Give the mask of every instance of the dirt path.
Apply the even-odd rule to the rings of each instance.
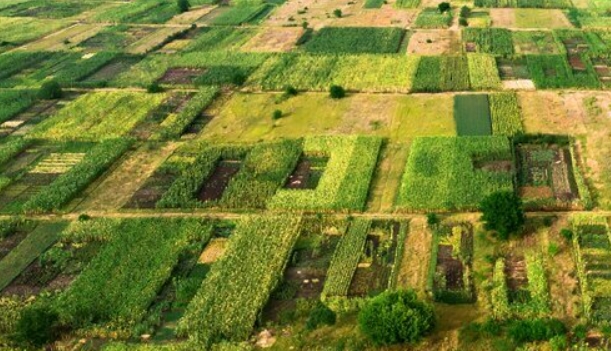
[[[381,160],[378,165],[371,187],[367,205],[367,209],[371,211],[382,212],[391,212],[394,204],[395,197],[399,189],[402,175],[409,152],[409,147],[404,144],[388,144],[383,149],[381,155]]]
[[[117,209],[127,202],[146,180],[178,146],[180,144],[174,143],[170,143],[159,149],[151,150],[145,145],[141,147],[126,157],[122,163],[105,179],[76,207],[76,211],[97,210],[106,210]]]
[[[404,253],[401,262],[401,266],[397,281],[397,286],[404,288],[414,288],[420,295],[424,296],[426,287],[428,267],[428,263],[430,259],[432,235],[426,228],[426,219],[423,215],[411,219],[409,226],[409,232],[405,244]]]

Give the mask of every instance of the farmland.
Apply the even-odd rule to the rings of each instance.
[[[244,351],[328,350],[347,351],[522,351],[609,350],[611,343],[611,117],[611,6],[607,0],[353,0],[341,2],[330,0],[0,0],[0,349],[78,351],[179,350]]]

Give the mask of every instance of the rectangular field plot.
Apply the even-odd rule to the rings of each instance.
[[[257,24],[267,17],[268,14],[275,8],[269,4],[260,4],[256,5],[248,5],[226,6],[217,7],[199,20],[209,25],[232,26],[237,26],[245,24]]]
[[[454,118],[456,122],[457,132],[457,136],[484,136],[492,134],[492,126],[488,96],[484,94],[477,95],[456,95],[454,98]]]
[[[417,28],[431,29],[438,28],[448,28],[452,21],[452,15],[451,11],[447,11],[444,13],[440,13],[437,8],[424,8],[418,15],[414,23],[414,27]]]
[[[394,53],[398,52],[403,39],[405,35],[405,31],[398,28],[378,28],[352,27],[325,27],[316,32],[313,37],[302,47],[305,51],[313,53]]]
[[[490,13],[493,27],[510,28],[541,29],[570,28],[573,27],[565,15],[562,10],[552,9],[528,9],[524,8],[516,9],[502,9],[496,8],[490,10]]]
[[[231,50],[238,49],[250,40],[254,40],[253,36],[258,32],[252,28],[226,27],[203,27],[205,28],[200,28],[192,34],[192,38],[184,51],[188,52],[195,51]],[[274,28],[274,32],[276,30],[283,31],[283,29]],[[272,33],[269,31],[265,33]]]
[[[98,144],[86,143],[48,144],[25,146],[16,152],[12,160],[3,167],[2,177],[5,181],[0,197],[0,210],[5,213],[36,212],[46,212],[54,210],[58,210],[87,186],[103,172],[130,146],[128,141],[111,139]]]
[[[432,251],[427,290],[432,293],[436,301],[451,304],[474,303],[476,298],[473,281],[471,275],[472,270],[473,244],[473,227],[469,222],[451,224],[447,223],[438,227],[434,233],[433,246]]]
[[[101,3],[96,1],[78,0],[46,1],[47,0],[31,0],[25,2],[17,3],[13,6],[5,7],[0,10],[0,16],[15,17],[58,18],[63,18],[72,17],[85,11],[90,10],[97,6]]]
[[[84,95],[69,104],[56,114],[38,124],[32,131],[31,136],[40,138],[58,140],[88,140],[95,141],[120,137],[128,134],[135,126],[146,118],[148,113],[163,102],[166,97],[166,94],[148,94],[136,92],[97,92]]]
[[[45,35],[64,27],[68,26],[69,22],[62,20],[47,19],[25,18],[17,17],[13,18],[9,17],[0,17],[0,53],[6,50],[16,47],[20,45],[39,38]]]
[[[498,319],[523,318],[541,318],[546,316],[551,312],[550,305],[550,298],[543,258],[541,254],[535,251],[527,251],[523,253],[516,253],[512,252],[497,260],[494,266],[492,281],[493,286],[490,293],[494,317]]]
[[[581,175],[574,161],[572,153],[572,147],[567,139],[560,138],[558,143],[550,142],[526,142],[516,144],[518,177],[517,177],[519,189],[527,207],[532,208],[580,208],[589,202],[589,193],[583,185]]]
[[[611,259],[611,238],[606,218],[602,217],[582,215],[573,217],[572,222],[574,234],[573,238],[574,250],[577,257],[577,272],[580,283],[585,316],[593,323],[606,323],[611,317],[611,310],[609,306],[611,299]]]
[[[79,46],[80,47],[87,51],[123,51],[128,47],[152,34],[157,30],[156,27],[119,25],[111,26],[105,28],[94,36],[80,43]]]
[[[304,33],[303,28],[267,28],[255,36],[242,46],[241,50],[245,51],[264,52],[288,52],[295,48],[298,41]]]
[[[512,32],[506,29],[498,28],[464,28],[462,39],[465,44],[466,51],[491,54],[497,56],[510,56],[514,54],[512,39]]]
[[[469,65],[467,56],[424,56],[420,59],[412,87],[412,92],[431,92],[454,91],[464,91],[470,89],[469,74]]]
[[[123,23],[161,24],[166,22],[179,13],[179,10],[175,2],[168,0],[137,0],[135,1],[119,3],[119,6],[110,7],[96,13],[90,20],[98,22]]]
[[[396,203],[396,208],[400,210],[418,211],[431,210],[460,210],[476,209],[483,198],[495,191],[513,191],[513,163],[510,144],[508,139],[504,137],[476,137],[460,138],[432,137],[430,138],[416,138],[412,145]]]
[[[573,6],[570,0],[475,0],[475,6],[480,7],[496,7],[503,8],[501,7],[516,8],[569,8]]]
[[[560,50],[558,44],[555,40],[552,32],[542,31],[513,31],[512,36],[515,53],[519,55],[534,54],[559,54]]]

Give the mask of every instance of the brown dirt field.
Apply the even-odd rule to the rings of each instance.
[[[161,148],[154,150],[150,150],[145,146],[128,155],[116,169],[95,188],[83,202],[78,205],[77,210],[101,210],[118,209],[130,199],[134,192],[138,190],[146,180],[179,145],[176,143],[169,143]]]
[[[514,10],[509,8],[495,8],[490,10],[490,15],[492,22],[492,27],[506,27],[506,28],[515,26],[515,17]]]
[[[216,6],[206,6],[199,8],[190,10],[184,13],[177,15],[167,22],[169,24],[191,24],[196,22],[216,8]]]
[[[94,36],[100,32],[106,25],[102,24],[75,24],[75,25],[53,33],[34,42],[23,46],[22,49],[33,50],[37,50],[60,51],[69,49]]]
[[[548,92],[538,91],[536,92],[518,92],[519,102],[522,112],[525,129],[527,133],[540,133],[563,134],[578,135],[585,134],[586,130],[584,121],[585,117],[581,100],[578,101],[569,94],[560,95],[554,92]]]
[[[210,264],[214,262],[218,259],[224,254],[227,247],[227,239],[223,238],[215,238],[210,241],[206,246],[206,247],[200,256],[198,262],[204,264]]]
[[[412,34],[407,49],[407,54],[434,55],[439,55],[457,53],[460,49],[460,42],[458,37],[453,31],[443,30],[418,30]],[[432,41],[432,43],[427,43],[428,39]]]
[[[536,90],[536,88],[533,81],[531,80],[527,80],[523,79],[521,80],[506,80],[502,81],[502,83],[503,89],[510,90]]]
[[[296,1],[288,1],[281,6],[265,21],[264,25],[276,27],[291,25],[299,25],[306,20],[313,29],[319,29],[325,26],[348,26],[385,27],[392,26],[405,28],[409,26],[413,20],[417,12],[416,10],[400,10],[394,9],[391,3],[385,5],[379,9],[363,9],[364,0],[358,0],[350,3],[346,2],[341,3],[331,0],[298,0]],[[342,18],[335,18],[332,13],[336,9],[340,9],[343,15]],[[305,13],[298,13],[303,12],[306,7]]]
[[[420,296],[425,296],[426,285],[428,269],[428,262],[430,262],[430,252],[432,235],[426,227],[426,218],[423,216],[417,216],[410,221],[409,228],[409,232],[406,239],[404,253],[400,263],[400,269],[397,281],[397,286],[403,288],[412,288],[416,290]]]
[[[290,51],[294,48],[297,41],[303,34],[304,30],[300,27],[283,27],[281,28],[266,28],[247,42],[241,49],[242,51],[261,52],[286,52]]]

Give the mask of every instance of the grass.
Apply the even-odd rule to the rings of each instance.
[[[437,8],[424,8],[419,14],[415,21],[415,28],[424,28],[428,29],[439,28],[447,28],[450,26],[452,19],[452,15],[451,11],[447,11],[444,13],[440,13]]]
[[[59,239],[59,234],[67,224],[66,222],[57,222],[53,223],[46,223],[40,224],[15,248],[0,262],[0,290],[4,289],[8,285],[25,269],[37,258]]]
[[[233,95],[226,103],[217,103],[207,112],[215,116],[201,134],[201,138],[215,142],[234,142],[268,140],[285,137],[292,138],[325,134],[363,134],[387,137],[396,142],[406,142],[417,136],[454,135],[455,127],[452,115],[452,97],[448,94],[426,95],[405,95],[353,94],[341,100],[331,100],[326,93],[302,93],[289,99],[279,102],[280,93],[251,94],[239,93]],[[284,113],[281,119],[273,121],[271,117],[274,110],[280,110]]]
[[[72,102],[58,113],[38,124],[32,132],[32,136],[57,140],[72,140],[76,139],[99,140],[115,138],[125,135],[131,131],[133,127],[146,117],[149,111],[161,103],[166,96],[162,94],[151,94],[128,92],[97,92],[84,95]]]
[[[515,26],[519,28],[544,28],[548,29],[559,28],[570,28],[571,26],[562,11],[558,10],[532,9],[514,9],[515,19]]]
[[[5,41],[5,45],[16,46],[38,38],[57,30],[68,25],[68,22],[64,20],[25,18],[14,18],[0,17],[0,43]]]
[[[488,100],[488,96],[484,94],[480,94],[476,95],[456,95],[454,99],[454,118],[456,122],[457,130],[457,135],[462,136],[484,136],[492,134],[492,125]]]

